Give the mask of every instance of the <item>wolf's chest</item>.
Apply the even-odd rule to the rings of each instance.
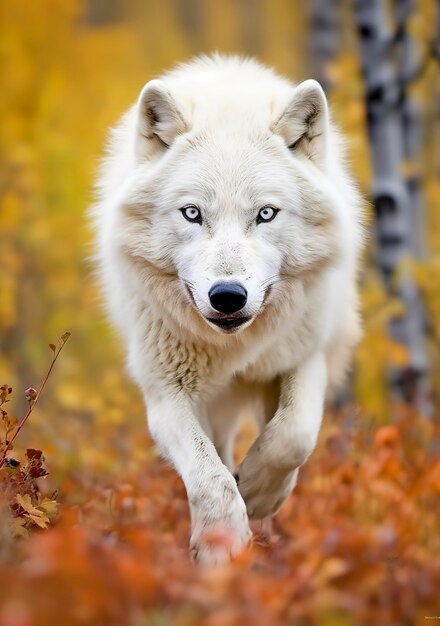
[[[278,375],[294,368],[309,354],[313,346],[316,342],[316,335],[310,332],[306,325],[301,324],[299,328],[285,329],[287,331],[273,337],[272,341],[265,345],[263,349],[257,350],[240,370],[240,374],[245,380],[252,381],[266,381],[271,380]]]
[[[281,373],[289,370],[293,368],[301,361],[303,350],[300,342],[293,338],[289,341],[284,341],[272,346],[261,354],[251,363],[250,363],[240,372],[243,378],[249,381],[266,381],[272,379]]]

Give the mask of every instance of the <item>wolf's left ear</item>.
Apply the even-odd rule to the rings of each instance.
[[[138,112],[136,147],[136,153],[139,158],[147,157],[156,150],[165,149],[170,146],[177,135],[182,134],[188,130],[187,124],[172,95],[163,82],[157,79],[153,79],[145,85],[139,97],[137,106]]]
[[[293,151],[303,154],[319,166],[323,166],[326,156],[328,136],[328,110],[326,97],[322,88],[317,81],[310,79],[301,83],[296,87],[292,98],[285,111],[273,126],[272,130],[283,137],[288,147]]]

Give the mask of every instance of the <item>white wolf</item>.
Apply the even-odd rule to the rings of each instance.
[[[298,471],[317,443],[327,388],[342,381],[359,328],[356,276],[362,237],[361,200],[343,165],[339,139],[330,122],[325,94],[317,82],[310,79],[296,86],[253,60],[234,57],[200,57],[146,84],[138,100],[115,129],[98,183],[99,197],[94,209],[98,254],[109,309],[127,344],[129,370],[144,394],[151,435],[185,482],[192,520],[191,552],[198,561],[217,564],[237,552],[250,540],[249,518],[267,518],[276,512],[293,489]],[[237,470],[236,479],[232,473],[234,438],[240,413],[251,404],[262,431]],[[224,527],[231,540],[227,546],[205,541],[207,530]]]

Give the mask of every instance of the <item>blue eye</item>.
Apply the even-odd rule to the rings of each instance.
[[[258,214],[257,219],[257,224],[268,222],[272,221],[276,216],[279,211],[279,210],[269,206],[266,206],[261,209]]]
[[[202,223],[201,211],[194,205],[187,205],[181,209],[182,214],[187,221],[200,224]]]

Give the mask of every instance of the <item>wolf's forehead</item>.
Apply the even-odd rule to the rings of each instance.
[[[277,180],[281,182],[289,175],[283,158],[277,153],[270,141],[270,137],[261,134],[251,138],[244,133],[238,132],[232,135],[219,133],[213,134],[205,133],[188,139],[188,143],[180,157],[180,174],[187,184],[215,194],[221,192],[239,194],[247,196],[270,190]]]
[[[184,197],[189,203],[194,202],[209,210],[223,209],[228,206],[232,209],[246,211],[246,209],[252,210],[256,204],[267,203],[277,203],[277,199],[282,196],[280,185],[274,181],[274,177],[267,176],[263,173],[259,177],[256,173],[246,174],[238,164],[234,167],[230,167],[215,172],[211,170],[195,170],[183,180],[179,181],[172,192],[176,202],[179,197]]]

